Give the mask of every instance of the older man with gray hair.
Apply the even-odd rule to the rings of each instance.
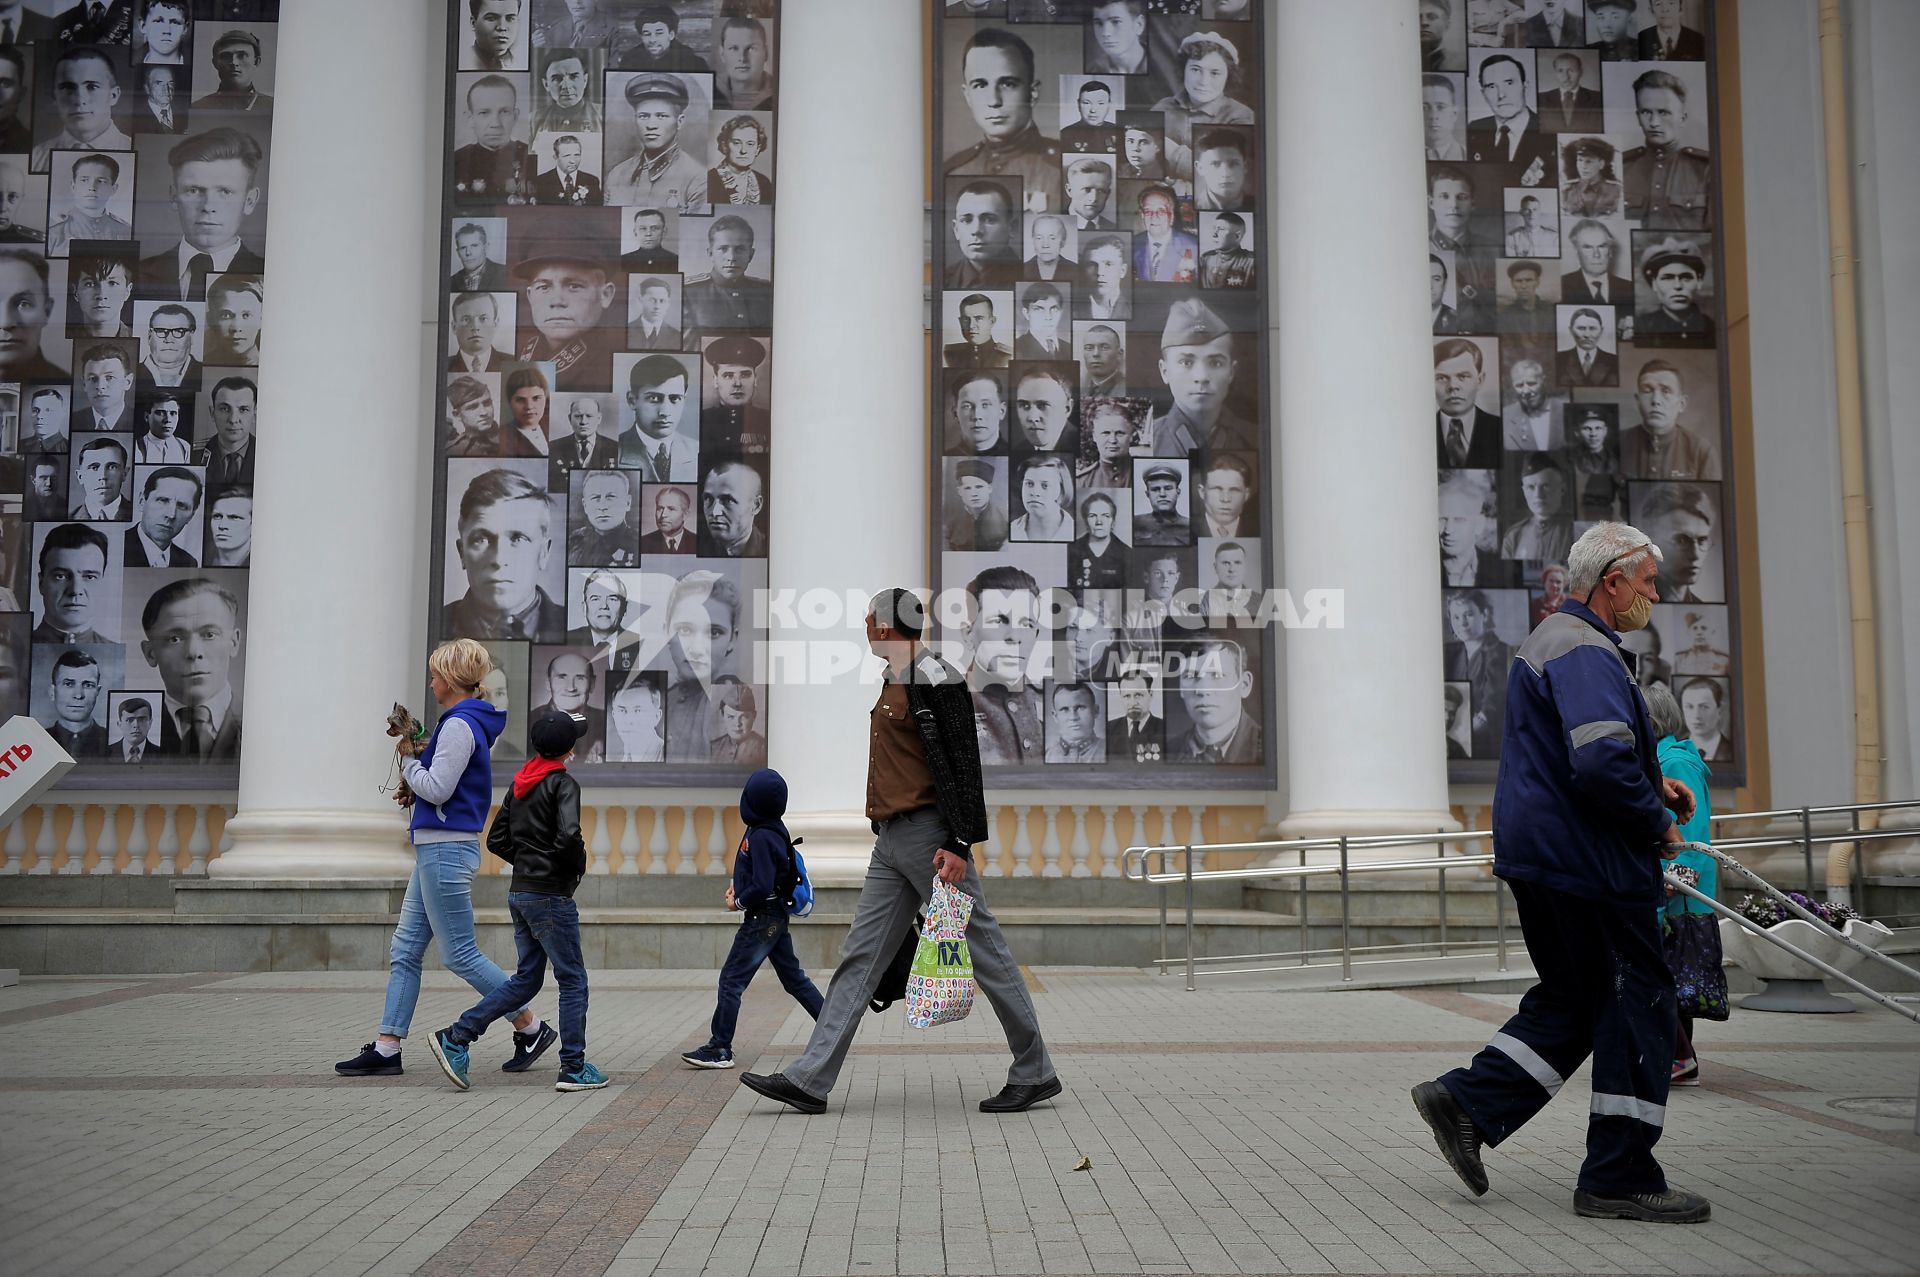
[[[1573,1201],[1579,1216],[1677,1223],[1704,1222],[1711,1210],[1703,1196],[1670,1187],[1652,1152],[1664,1126],[1676,1023],[1674,984],[1663,957],[1655,913],[1664,901],[1661,860],[1677,853],[1681,822],[1693,816],[1694,796],[1685,783],[1663,778],[1657,759],[1657,737],[1619,634],[1644,627],[1652,615],[1661,551],[1645,533],[1624,523],[1602,522],[1575,541],[1568,559],[1570,599],[1529,634],[1509,667],[1493,822],[1496,874],[1510,885],[1539,982],[1471,1064],[1413,1088],[1413,1101],[1447,1161],[1476,1196],[1488,1191],[1479,1148],[1500,1144],[1540,1111],[1591,1054],[1594,1063],[1586,1155]]]

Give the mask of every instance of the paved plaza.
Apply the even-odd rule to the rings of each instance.
[[[1005,1050],[990,1010],[933,1032],[907,1029],[902,1006],[867,1020],[827,1115],[807,1118],[752,1096],[731,1073],[687,1070],[676,1053],[704,1040],[715,980],[707,971],[594,971],[590,1055],[616,1082],[599,1093],[555,1094],[549,1067],[519,1078],[494,1071],[511,1047],[500,1028],[477,1045],[474,1090],[453,1091],[426,1051],[425,1034],[455,1017],[472,995],[442,971],[429,976],[401,1078],[337,1080],[329,1067],[371,1036],[384,982],[379,972],[32,979],[0,992],[4,1158],[0,1160],[0,1270],[10,1274],[617,1274],[621,1277],[1103,1273],[1909,1273],[1920,1269],[1920,1140],[1911,1133],[1920,1030],[1879,1009],[1846,1016],[1736,1015],[1701,1031],[1704,1086],[1674,1093],[1661,1153],[1674,1180],[1713,1199],[1714,1220],[1696,1228],[1579,1220],[1569,1205],[1583,1138],[1587,1083],[1579,1076],[1533,1125],[1487,1157],[1493,1191],[1473,1200],[1443,1164],[1406,1098],[1409,1086],[1468,1058],[1518,997],[1437,991],[1288,993],[1222,983],[1186,994],[1177,979],[1122,969],[1039,969],[1029,978],[1067,1093],[1028,1114],[990,1118],[974,1108],[1004,1080]],[[764,972],[747,999],[735,1050],[743,1067],[769,1071],[796,1054],[811,1023]]]

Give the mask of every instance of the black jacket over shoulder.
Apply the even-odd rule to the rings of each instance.
[[[970,845],[990,838],[978,749],[976,721],[971,693],[961,673],[932,653],[924,653],[912,663],[906,688],[909,707],[915,718],[935,787],[938,810],[956,844],[948,849],[970,858]]]
[[[488,851],[515,866],[509,891],[572,897],[586,870],[586,857],[580,822],[580,787],[576,779],[562,769],[543,778],[524,798],[516,798],[511,785],[487,836]]]

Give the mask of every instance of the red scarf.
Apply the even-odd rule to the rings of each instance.
[[[565,759],[551,759],[535,755],[519,770],[512,783],[513,793],[517,799],[523,799],[544,779],[551,774],[566,770]]]

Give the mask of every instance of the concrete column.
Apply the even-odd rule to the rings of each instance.
[[[403,815],[378,790],[390,762],[380,727],[393,700],[419,699],[417,627],[427,576],[425,546],[416,536],[416,512],[429,493],[422,436],[430,417],[431,328],[411,309],[418,279],[436,269],[420,233],[439,185],[441,54],[432,7],[379,0],[330,0],[282,9],[269,217],[270,299],[260,378],[262,435],[246,645],[246,726],[232,849],[211,863],[211,875],[236,878],[388,877],[412,871]],[[344,68],[351,68],[352,91],[340,92]]]
[[[1291,631],[1285,643],[1289,810],[1282,834],[1411,833],[1458,827],[1448,812],[1440,641],[1441,589],[1436,566],[1437,491],[1433,457],[1430,321],[1426,289],[1425,200],[1415,7],[1400,0],[1343,0],[1341,4],[1285,3],[1270,9],[1273,161],[1269,166],[1278,317],[1276,361],[1285,587],[1345,589],[1345,628]]]
[[[877,662],[864,656],[863,605],[845,601],[891,585],[923,585],[926,568],[926,376],[924,228],[923,6],[901,0],[808,0],[792,6],[781,34],[780,143],[783,171],[831,177],[784,184],[776,211],[770,577],[773,593],[826,591],[842,601],[838,625],[826,629],[773,625],[769,636],[782,653],[770,673],[769,759],[788,778],[794,802],[787,825],[803,837],[810,870],[819,879],[862,875],[873,842],[864,815],[868,716],[876,691]],[[859,75],[847,74],[849,49],[862,50]]]

